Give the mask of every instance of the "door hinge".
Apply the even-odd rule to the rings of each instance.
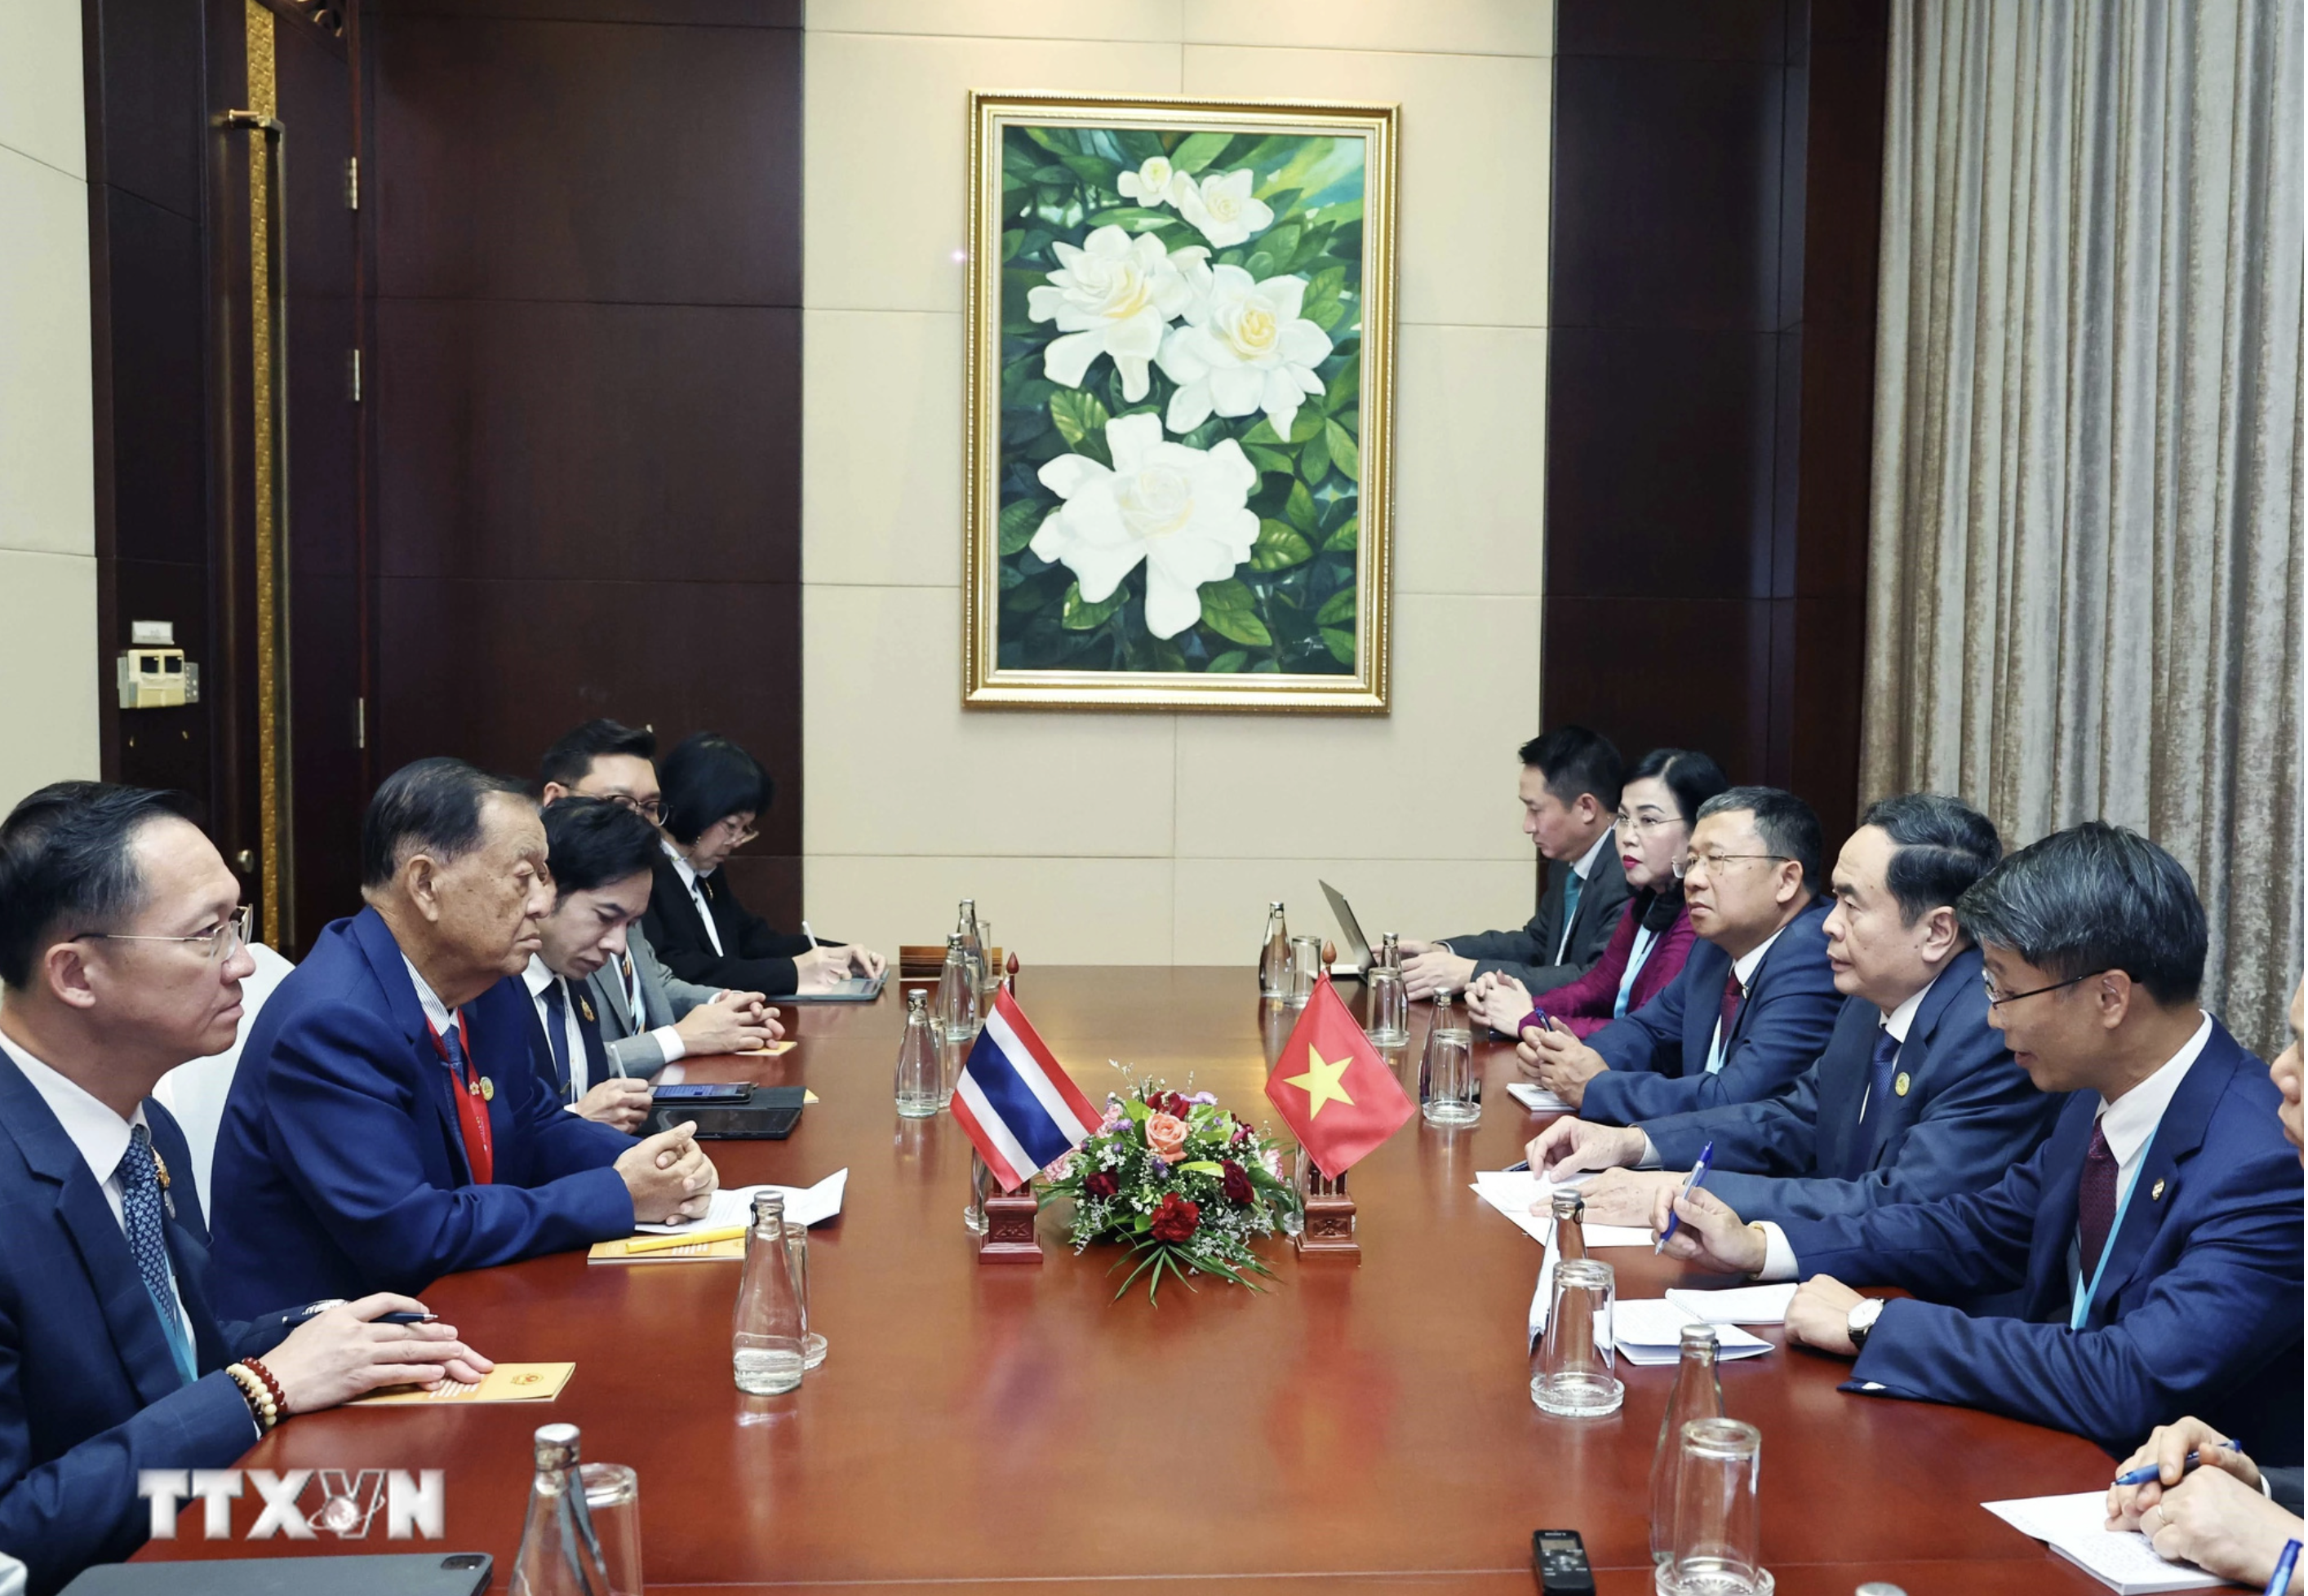
[[[356,750],[366,751],[366,697],[356,697]]]
[[[348,397],[351,402],[359,403],[362,399],[361,351],[357,348],[349,352],[348,364]]]
[[[357,211],[359,205],[359,175],[357,156],[347,157],[345,195],[349,210]]]

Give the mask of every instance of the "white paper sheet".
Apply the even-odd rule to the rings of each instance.
[[[1511,1082],[1506,1084],[1506,1091],[1531,1111],[1568,1111],[1572,1106],[1554,1094],[1533,1083]]]
[[[1680,1337],[1684,1326],[1702,1322],[1697,1315],[1666,1299],[1621,1299],[1615,1306],[1614,1334],[1620,1356],[1641,1367],[1673,1363],[1680,1359]],[[1771,1343],[1732,1325],[1717,1326],[1718,1362],[1756,1356],[1771,1351]]]
[[[642,1223],[634,1227],[640,1233],[667,1234],[743,1225],[750,1222],[753,1197],[756,1192],[775,1191],[785,1194],[787,1221],[811,1226],[837,1215],[841,1210],[848,1171],[845,1167],[806,1189],[767,1184],[717,1189],[711,1196],[709,1212],[702,1218],[685,1221],[678,1224]]]
[[[1984,1507],[2030,1537],[2046,1541],[2053,1549],[2124,1596],[2149,1596],[2153,1592],[2220,1588],[2226,1583],[2188,1564],[2167,1561],[2156,1553],[2148,1538],[2135,1532],[2112,1532],[2106,1529],[2106,1490],[1984,1503]]]
[[[1591,1172],[1582,1172],[1559,1183],[1528,1171],[1479,1171],[1472,1188],[1482,1199],[1543,1244],[1551,1237],[1553,1219],[1546,1208],[1557,1187],[1575,1187],[1591,1177]],[[1653,1239],[1648,1228],[1603,1225],[1589,1223],[1582,1226],[1588,1248],[1651,1246]]]
[[[1668,1289],[1664,1299],[1681,1307],[1702,1321],[1720,1325],[1783,1325],[1797,1285],[1792,1283],[1713,1290]]]

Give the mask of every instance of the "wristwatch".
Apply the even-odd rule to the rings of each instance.
[[[1866,1299],[1852,1307],[1847,1317],[1847,1333],[1856,1351],[1863,1350],[1868,1336],[1885,1306],[1884,1300],[1880,1299]]]

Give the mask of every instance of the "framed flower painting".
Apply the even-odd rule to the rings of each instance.
[[[1387,708],[1395,107],[977,92],[971,96],[972,234],[969,301],[965,703],[992,707],[1385,712]]]

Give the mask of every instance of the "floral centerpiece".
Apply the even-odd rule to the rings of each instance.
[[[1045,1204],[1064,1195],[1075,1200],[1071,1238],[1077,1254],[1097,1240],[1127,1245],[1137,1262],[1115,1296],[1146,1276],[1151,1300],[1167,1274],[1185,1282],[1197,1273],[1259,1290],[1252,1277],[1273,1273],[1251,1249],[1251,1240],[1274,1232],[1283,1217],[1300,1208],[1295,1188],[1281,1173],[1281,1154],[1263,1133],[1220,1107],[1207,1091],[1182,1094],[1148,1079],[1133,1083],[1127,1094],[1109,1094],[1105,1120],[1086,1144],[1052,1167],[1041,1197]]]

